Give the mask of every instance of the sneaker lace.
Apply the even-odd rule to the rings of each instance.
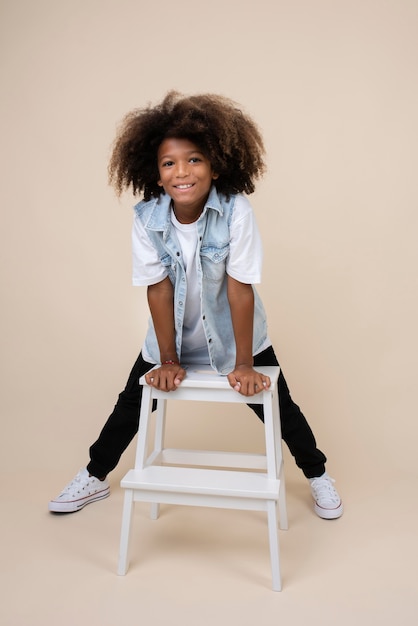
[[[85,478],[82,477],[80,473],[78,473],[72,480],[70,483],[69,482],[60,494],[75,493],[79,492],[82,482],[85,482],[85,485],[87,485],[89,481],[85,481]]]
[[[336,490],[333,485],[336,481],[329,476],[325,476],[323,477],[319,477],[311,480],[311,487],[316,501],[332,503],[333,504],[339,504],[340,498]]]

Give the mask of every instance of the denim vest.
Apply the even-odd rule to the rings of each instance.
[[[198,239],[197,258],[197,270],[201,296],[202,320],[207,343],[211,366],[220,374],[227,374],[233,370],[235,365],[235,342],[227,293],[227,284],[226,263],[229,252],[231,219],[233,214],[236,196],[232,195],[229,200],[222,194],[218,194],[215,187],[212,187],[204,208],[197,222]],[[174,309],[177,355],[181,354],[183,322],[187,285],[181,249],[171,219],[171,198],[166,194],[162,194],[159,198],[140,202],[134,208],[159,256],[174,287]],[[253,355],[259,350],[267,338],[267,328],[266,317],[262,303],[254,287],[255,300],[253,334]],[[160,363],[160,352],[151,318],[145,341],[147,350],[156,363]]]

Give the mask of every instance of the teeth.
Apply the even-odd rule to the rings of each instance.
[[[181,189],[186,189],[192,187],[192,184],[188,184],[186,185],[177,185],[176,188]]]

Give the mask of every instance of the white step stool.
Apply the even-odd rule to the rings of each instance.
[[[280,529],[287,529],[287,518],[278,396],[278,379],[280,368],[272,366],[256,368],[271,378],[271,387],[252,397],[245,397],[231,388],[226,376],[220,376],[209,366],[187,366],[187,375],[177,390],[169,393],[156,390],[146,384],[144,376],[140,379],[143,389],[135,467],[126,474],[120,483],[125,492],[121,532],[118,574],[125,575],[129,565],[128,555],[134,503],[140,501],[151,503],[151,518],[158,519],[159,503],[202,506],[263,511],[267,511],[273,590],[281,591],[281,580],[279,554],[277,507],[279,511]],[[264,408],[265,442],[265,454],[170,449],[164,447],[164,437],[167,401],[182,400],[213,402],[262,404]],[[157,401],[153,450],[149,453],[150,428],[153,400]]]

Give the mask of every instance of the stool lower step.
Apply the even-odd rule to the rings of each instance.
[[[144,469],[131,469],[120,482],[123,488],[143,491],[209,495],[267,500],[278,500],[280,481],[276,479],[270,479],[265,474],[257,472],[233,471],[228,471],[209,469],[160,466],[151,466]]]

